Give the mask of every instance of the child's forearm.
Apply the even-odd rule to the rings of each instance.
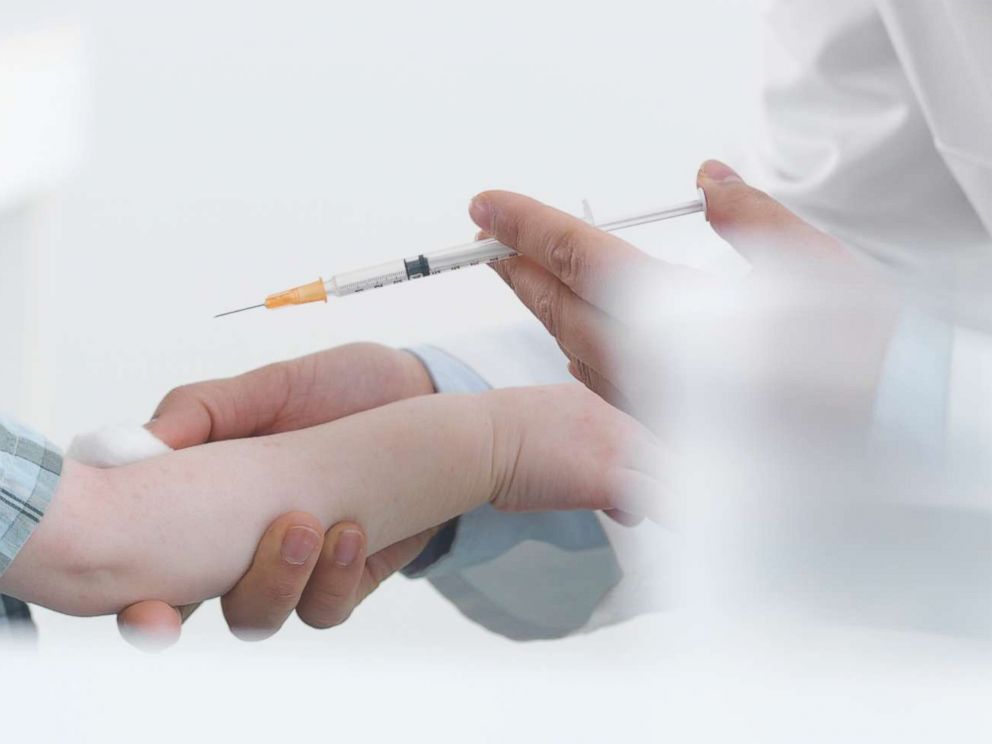
[[[486,404],[477,396],[432,396],[404,401],[306,430],[262,438],[221,442],[177,452],[118,469],[99,471],[69,462],[53,506],[0,585],[5,592],[64,611],[85,614],[110,613],[140,599],[156,598],[180,605],[223,594],[242,576],[268,523],[289,510],[304,510],[319,516],[326,526],[346,518],[365,525],[371,552],[484,503],[493,493],[492,421]]]

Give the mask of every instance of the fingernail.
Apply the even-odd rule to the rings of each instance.
[[[333,557],[336,564],[343,567],[350,566],[355,560],[361,547],[362,537],[360,532],[353,530],[347,530],[339,535],[333,551]]]
[[[711,181],[721,183],[742,182],[741,177],[731,168],[722,162],[715,160],[708,160],[700,167],[700,175]]]
[[[292,565],[301,565],[307,562],[314,551],[320,539],[318,534],[308,527],[298,526],[288,529],[284,536],[281,547],[281,555],[284,561]]]
[[[483,230],[492,233],[493,210],[492,204],[484,198],[476,195],[471,202],[469,208],[469,213],[472,220]]]

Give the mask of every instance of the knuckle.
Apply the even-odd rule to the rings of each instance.
[[[194,389],[194,384],[185,384],[171,389],[162,399],[157,409],[157,412],[170,408],[176,407],[183,402],[195,396]]]
[[[573,373],[577,380],[587,387],[591,387],[594,381],[592,372],[589,366],[584,362],[576,358],[573,362]]]
[[[550,233],[546,240],[546,254],[549,269],[566,284],[571,285],[580,278],[583,272],[584,266],[580,228],[573,226],[567,226]]]
[[[370,592],[376,590],[395,570],[392,564],[385,559],[382,555],[376,554],[367,558],[366,565],[366,569],[369,579]]]
[[[574,365],[577,360],[577,358],[571,350],[564,343],[560,338],[555,337],[555,340],[559,349],[563,355],[568,361],[568,368],[571,373],[574,368]]]
[[[265,587],[264,596],[268,599],[270,603],[282,606],[289,604],[295,604],[300,594],[300,587],[298,582],[295,577],[287,576],[278,576]]]
[[[511,289],[515,289],[515,267],[517,262],[514,258],[510,258],[494,263],[493,267],[497,274]]]
[[[301,621],[312,628],[321,629],[331,628],[340,624],[347,620],[355,606],[355,597],[352,585],[347,587],[336,581],[326,581],[321,584],[310,584],[302,600],[297,606],[296,611]]]
[[[556,286],[544,286],[536,289],[533,295],[533,309],[535,314],[552,336],[558,337],[561,326],[561,294]]]
[[[273,405],[265,420],[261,420],[255,411],[254,429],[273,427],[279,420],[291,420],[298,412],[296,404],[307,399],[316,383],[318,365],[314,355],[308,355],[297,359],[270,364],[260,370],[262,386],[271,397]]]
[[[501,203],[499,199],[488,199],[492,210],[490,228],[486,232],[508,245],[515,247],[525,236],[526,218],[516,210]]]
[[[319,629],[326,629],[337,626],[345,622],[350,616],[354,606],[338,597],[324,599],[316,602],[304,604],[297,608],[297,614],[302,622],[312,628]]]

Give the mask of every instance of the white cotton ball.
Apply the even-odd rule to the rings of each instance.
[[[78,435],[73,439],[66,453],[66,457],[94,467],[106,468],[119,466],[139,461],[170,452],[171,448],[142,426],[118,424],[107,426],[95,431]]]

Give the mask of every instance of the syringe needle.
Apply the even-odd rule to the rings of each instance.
[[[217,318],[246,311],[252,309],[260,308],[266,306],[262,303],[226,312],[213,316]]]
[[[264,307],[272,309],[288,305],[297,305],[317,301],[327,301],[328,293],[323,280],[319,279],[309,283],[267,296],[264,302],[247,307],[225,312],[213,317],[217,318],[254,309]]]

